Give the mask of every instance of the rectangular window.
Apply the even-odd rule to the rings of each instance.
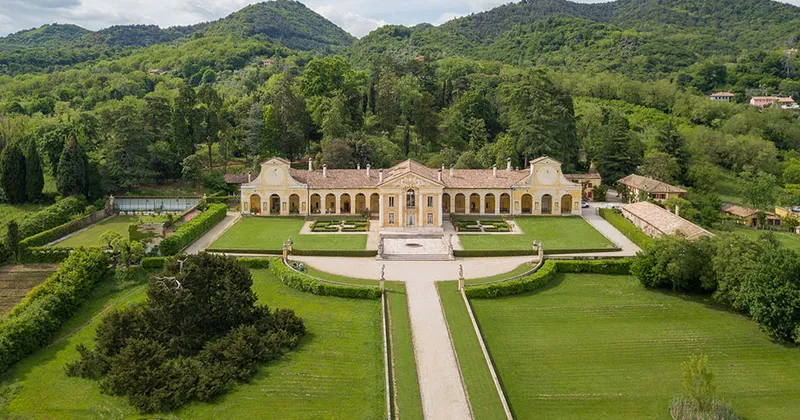
[[[394,196],[390,196],[388,197],[389,207],[392,208],[394,207]]]
[[[433,224],[433,213],[428,213],[427,216],[427,223],[430,224],[428,225]]]
[[[396,222],[395,221],[394,213],[389,213],[388,216],[388,224],[392,225]]]
[[[429,207],[433,207],[433,198],[432,196],[428,196],[427,199],[427,206]]]

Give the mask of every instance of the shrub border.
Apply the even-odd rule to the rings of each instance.
[[[468,258],[477,257],[493,257],[516,256],[538,255],[538,251],[531,250],[510,250],[494,249],[492,250],[453,250],[454,257]],[[547,255],[572,254],[600,253],[609,252],[619,252],[622,248],[614,247],[609,248],[594,248],[572,249],[551,249],[545,248],[544,253]]]
[[[377,257],[377,250],[307,250],[295,249],[289,254],[299,256],[319,256],[342,257]],[[283,250],[243,249],[217,248],[207,248],[207,252],[234,254],[276,255],[282,255]]]
[[[281,258],[274,257],[269,259],[269,266],[273,274],[277,277],[287,286],[300,291],[322,296],[330,296],[347,298],[376,300],[381,297],[382,293],[380,287],[366,286],[357,286],[331,282],[304,274],[293,269]]]

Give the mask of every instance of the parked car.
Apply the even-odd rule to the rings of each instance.
[[[581,204],[581,208],[589,208],[590,206],[588,202],[584,201],[582,201]]]

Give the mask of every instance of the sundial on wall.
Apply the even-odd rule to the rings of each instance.
[[[556,171],[552,168],[546,168],[548,167],[539,169],[536,173],[536,177],[539,184],[550,185],[554,184],[557,178]]]
[[[265,178],[265,180],[268,185],[279,185],[283,183],[284,179],[284,171],[279,168],[272,168],[267,171]]]

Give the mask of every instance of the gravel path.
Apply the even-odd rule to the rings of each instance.
[[[591,225],[610,240],[618,247],[623,250],[619,252],[607,253],[603,253],[603,256],[633,256],[641,250],[638,246],[631,241],[596,212],[598,207],[602,207],[602,203],[600,204],[591,203],[589,208],[582,209],[582,217]]]
[[[428,281],[412,281],[406,283],[406,289],[415,355],[424,417],[428,419],[471,419],[471,412],[450,338],[443,311],[434,282]]]
[[[196,254],[206,249],[226,231],[231,227],[242,217],[241,214],[234,212],[228,212],[225,218],[217,224],[210,230],[187,247],[183,252],[187,254]]]

